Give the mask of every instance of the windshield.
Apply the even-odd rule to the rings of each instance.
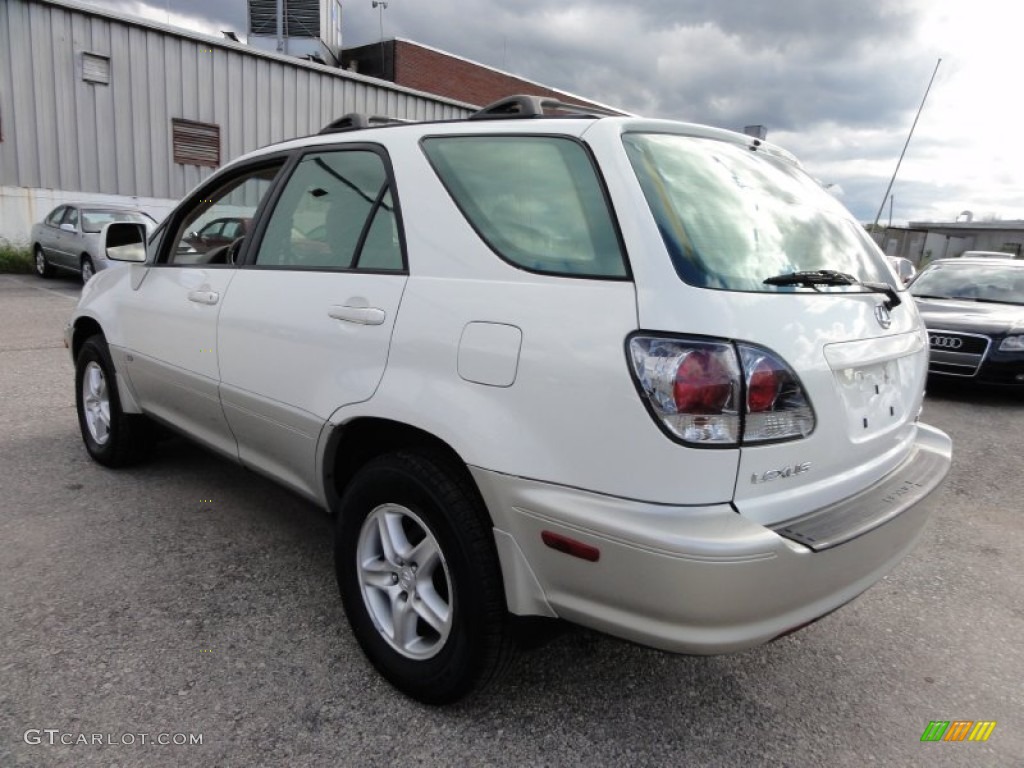
[[[719,140],[664,134],[630,133],[622,139],[680,279],[692,285],[726,290],[767,292],[816,290],[807,287],[764,285],[764,279],[791,272],[833,270],[851,275],[861,281],[896,284],[881,252],[843,206],[794,163]],[[820,286],[817,290],[863,292],[862,286]]]
[[[122,211],[93,211],[82,211],[82,228],[84,232],[100,232],[103,226],[111,222],[134,222],[148,225],[155,224],[155,220],[142,212]]]
[[[1024,305],[1024,265],[1001,265],[992,263],[974,264],[942,263],[933,265],[924,270],[913,283],[910,290],[912,295],[920,297],[970,300],[1020,305]]]

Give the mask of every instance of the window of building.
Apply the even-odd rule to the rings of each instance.
[[[174,118],[172,118],[172,136],[173,158],[175,163],[211,167],[217,167],[220,163],[220,130],[218,125]]]
[[[82,57],[82,79],[87,82],[108,85],[110,81],[110,57],[88,52],[83,52]]]

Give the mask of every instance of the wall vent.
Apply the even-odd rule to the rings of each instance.
[[[172,122],[172,137],[173,157],[174,163],[211,167],[218,167],[220,163],[220,130],[218,125],[174,118]]]
[[[83,52],[82,57],[82,79],[87,82],[108,85],[110,81],[110,57],[87,52]]]

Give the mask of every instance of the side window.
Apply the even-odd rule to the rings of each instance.
[[[460,136],[426,138],[422,143],[426,155],[462,213],[487,244],[507,262],[533,271],[570,276],[618,278],[627,277],[627,268],[612,217],[593,164],[582,146],[572,139],[540,136]]]
[[[403,270],[403,263],[392,197],[384,164],[380,156],[369,150],[339,150],[306,155],[298,165],[285,187],[268,223],[256,260],[258,266],[340,270],[360,269],[375,270]]]
[[[79,213],[77,208],[72,207],[68,207],[62,223],[71,224],[77,231],[79,223]]]
[[[222,223],[222,228],[220,234],[225,237],[236,238],[244,235],[246,228],[240,219],[234,219]]]
[[[205,226],[200,230],[199,234],[210,237],[221,235],[223,232],[224,222],[220,220],[217,220]]]
[[[204,190],[199,197],[190,201],[190,208],[170,239],[170,247],[163,251],[160,261],[166,264],[181,265],[208,264],[213,265],[234,263],[251,221],[282,165],[282,161],[270,166],[264,166],[229,179],[213,191]],[[226,233],[228,223],[236,225]]]
[[[59,206],[46,218],[46,224],[50,226],[57,227],[60,225],[67,209],[67,206]]]

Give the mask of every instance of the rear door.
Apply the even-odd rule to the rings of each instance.
[[[236,276],[221,311],[218,334],[222,400],[227,420],[237,438],[241,460],[270,474],[313,498],[318,485],[314,477],[316,446],[322,426],[338,407],[370,399],[383,375],[395,320],[407,278],[398,206],[386,155],[378,146],[358,145],[309,151],[298,160],[268,215],[263,216],[255,233],[259,243]]]
[[[861,226],[792,160],[751,138],[745,143],[720,134],[674,135],[641,125],[636,132],[593,131],[592,141],[618,153],[607,161],[623,170],[620,210],[636,210],[636,198],[647,201],[647,209],[622,222],[642,248],[633,247],[641,329],[730,346],[743,363],[738,401],[726,407],[737,413],[743,436],[737,443],[707,447],[680,446],[683,453],[725,447],[739,448],[733,504],[742,513],[763,524],[780,522],[855,494],[894,469],[912,450],[927,364],[927,344],[916,309]],[[859,285],[770,285],[763,281],[779,275],[828,269],[896,289],[895,300]],[[794,374],[800,392],[782,384],[788,375],[777,362]],[[806,405],[814,416],[810,420],[796,412]],[[776,388],[765,395],[765,381]]]

